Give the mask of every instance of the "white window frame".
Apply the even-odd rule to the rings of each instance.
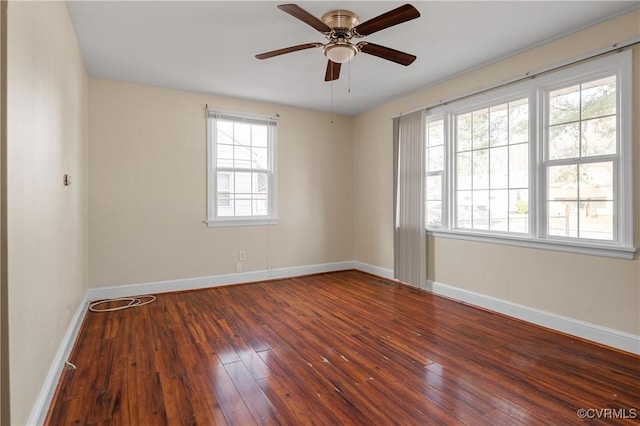
[[[445,153],[442,225],[438,227],[427,226],[427,234],[434,236],[568,252],[624,259],[633,259],[635,255],[633,221],[633,131],[632,51],[625,51],[549,73],[539,77],[488,92],[470,96],[462,100],[427,110],[427,117],[444,117],[445,133]],[[547,93],[557,87],[597,79],[615,73],[617,78],[617,166],[614,176],[615,197],[614,212],[614,241],[587,240],[576,238],[560,238],[546,235],[546,173],[545,152],[546,148],[545,119]],[[455,115],[519,99],[529,97],[529,200],[528,204],[529,226],[527,234],[460,228],[456,228],[456,209],[455,202],[456,178]]]
[[[511,88],[501,89],[482,97],[470,99],[457,105],[455,109],[450,110],[447,116],[449,123],[450,135],[456,135],[456,116],[482,109],[527,98],[530,106],[536,101],[530,84],[523,84],[516,90]],[[531,236],[535,234],[535,226],[529,223],[529,231],[527,234],[499,231],[464,228],[457,228],[457,210],[455,204],[455,195],[457,187],[456,164],[456,155],[455,138],[448,143],[449,149],[449,177],[448,181],[451,182],[448,201],[449,209],[452,213],[450,216],[450,229],[463,233],[477,234],[482,235],[486,234],[498,236]],[[528,193],[529,194],[528,201],[529,211],[535,211],[536,201],[531,192],[532,185],[531,178],[532,171],[531,164],[531,159],[534,155],[535,143],[532,143],[533,133],[531,127],[531,107],[529,110],[529,155],[530,169]]]
[[[542,201],[547,199],[547,169],[554,165],[595,163],[602,161],[612,161],[614,169],[613,181],[614,189],[614,208],[613,241],[607,245],[626,247],[633,245],[633,224],[632,145],[632,74],[624,72],[632,69],[631,50],[624,53],[607,58],[583,64],[577,71],[563,70],[553,74],[553,78],[543,78],[538,90],[540,99],[539,114],[541,121],[539,129],[543,148],[539,154],[540,169],[539,184],[543,194]],[[616,74],[617,86],[617,100],[616,109],[617,129],[616,154],[561,160],[548,160],[547,126],[548,114],[547,108],[549,91],[598,79]],[[547,218],[546,203],[542,202],[539,223],[542,237],[550,240],[571,241],[575,239],[547,235]],[[580,239],[595,244],[602,244],[596,240]],[[621,59],[613,62],[607,59]]]
[[[448,208],[446,204],[447,197],[446,197],[445,193],[447,186],[447,168],[446,164],[448,156],[448,146],[446,138],[448,121],[444,115],[440,113],[431,114],[427,113],[425,117],[425,132],[427,131],[429,123],[442,120],[443,124],[443,169],[440,171],[431,171],[427,170],[428,166],[428,159],[426,154],[428,149],[427,138],[425,138],[425,180],[427,176],[441,176],[441,221],[440,225],[429,225],[427,222],[427,211],[425,210],[425,226],[436,229],[440,229],[447,226],[447,214]],[[425,181],[425,188],[427,187],[426,180]],[[427,204],[425,198],[425,209]]]
[[[207,227],[216,227],[248,226],[263,225],[278,224],[277,205],[277,120],[272,117],[260,115],[212,110],[207,109]],[[227,167],[217,167],[217,137],[216,124],[218,119],[240,122],[266,124],[268,129],[268,169]],[[260,172],[266,174],[268,180],[267,215],[243,216],[219,216],[217,207],[218,193],[217,177],[218,172]],[[229,194],[233,194],[232,190]]]

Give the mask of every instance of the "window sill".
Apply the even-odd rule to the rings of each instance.
[[[236,227],[253,226],[274,225],[278,223],[278,218],[231,218],[227,219],[220,219],[210,220],[206,221],[207,227],[211,228],[222,227]]]
[[[465,232],[450,230],[438,230],[432,229],[426,231],[429,236],[448,238],[488,243],[509,245],[520,247],[564,252],[571,253],[604,257],[630,260],[634,259],[636,251],[636,247],[626,247],[587,243],[578,243],[563,241],[537,239],[522,237],[516,237],[505,235],[490,235],[465,231]]]

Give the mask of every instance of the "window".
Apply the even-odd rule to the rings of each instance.
[[[456,128],[456,188],[455,193],[456,213],[456,226],[461,229],[465,228],[524,233],[528,232],[528,155],[529,145],[528,114],[528,98],[501,103],[462,114],[455,114]]]
[[[426,173],[425,196],[426,204],[425,202],[426,222],[427,226],[442,226],[442,203],[444,159],[444,121],[440,118],[427,121],[426,137],[425,141],[426,151],[425,163]]]
[[[275,198],[276,180],[275,168],[276,122],[273,118],[208,111],[208,226],[227,226],[273,224],[277,222]]]
[[[631,52],[623,52],[478,95],[427,111],[425,159],[425,220],[427,228],[432,234],[625,258],[633,258],[633,248],[631,100]]]
[[[546,149],[544,166],[546,170],[546,231],[549,236],[611,241],[615,240],[614,223],[614,170],[618,168],[617,141],[616,74],[605,77],[547,91],[546,96],[547,114],[545,120]]]

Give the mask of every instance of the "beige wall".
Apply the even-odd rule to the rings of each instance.
[[[8,273],[11,424],[24,425],[43,385],[49,369],[73,315],[86,292],[88,248],[87,192],[88,78],[64,2],[10,2],[8,8],[8,179]],[[63,187],[63,176],[66,172],[72,176],[72,186]]]
[[[352,129],[350,117],[331,116],[313,111],[174,90],[104,80],[90,79],[90,97],[90,286],[95,287],[235,273],[239,250],[247,250],[244,271],[250,271],[352,260]],[[270,115],[279,114],[278,135],[278,200],[279,224],[271,226],[208,228],[202,223],[206,216],[206,137],[205,104],[214,109]]]
[[[640,260],[619,260],[441,238],[429,238],[428,279],[520,304],[634,334],[640,334]],[[356,260],[392,270],[392,117],[404,112],[485,87],[610,46],[615,43],[640,37],[640,12],[636,11],[534,49],[427,88],[359,115],[354,121],[354,219],[354,255]],[[634,51],[635,118],[640,110],[640,49]],[[640,127],[636,119],[634,132],[635,166],[635,183],[640,182]],[[635,185],[635,234],[640,236],[640,185]],[[640,238],[636,237],[636,244],[640,244]]]

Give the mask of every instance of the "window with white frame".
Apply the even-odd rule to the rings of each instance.
[[[467,228],[505,232],[528,233],[528,161],[529,153],[528,98],[494,104],[468,112],[454,115],[455,124],[456,158],[455,195],[456,227],[462,229]]]
[[[272,118],[252,115],[208,111],[208,226],[228,226],[272,224],[277,222],[276,205],[276,156],[276,120]]]
[[[428,230],[435,234],[548,248],[618,257],[633,257],[632,145],[631,52],[622,52],[479,95],[426,111],[425,221]]]
[[[549,236],[611,241],[615,240],[614,221],[616,215],[614,211],[614,179],[619,160],[617,144],[617,75],[607,75],[602,78],[588,78],[576,84],[565,84],[552,90],[545,90],[545,104],[548,110],[544,117],[545,146],[544,165],[546,181],[546,231]]]
[[[426,126],[426,133],[425,144],[426,150],[425,165],[426,173],[425,196],[425,208],[426,222],[427,226],[431,226],[438,227],[442,225],[442,196],[444,180],[443,172],[444,170],[444,120],[441,118],[428,120]]]

